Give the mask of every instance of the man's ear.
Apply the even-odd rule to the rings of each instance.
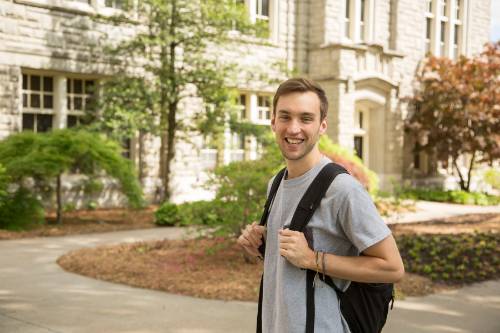
[[[275,131],[275,121],[276,119],[274,115],[273,115],[271,119],[271,128],[274,133]]]
[[[326,117],[324,117],[326,118],[321,121],[319,131],[320,135],[325,133],[327,129],[327,124]]]

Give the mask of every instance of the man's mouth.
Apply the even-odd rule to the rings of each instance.
[[[303,142],[304,140],[305,139],[289,138],[285,138],[285,141],[290,144],[299,144]]]

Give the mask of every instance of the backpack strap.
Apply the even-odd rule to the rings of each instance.
[[[273,181],[269,194],[267,198],[262,216],[259,224],[262,226],[266,226],[272,203],[286,171],[286,168],[284,168],[278,172]],[[262,333],[262,309],[263,287],[263,273],[261,279],[259,293],[258,309],[257,318],[256,333]],[[265,240],[263,237],[261,246],[259,247],[259,251],[263,257],[265,253]]]
[[[327,163],[322,169],[310,185],[301,199],[292,218],[290,225],[290,230],[302,231],[309,222],[312,216],[319,205],[326,192],[337,175],[344,173],[349,173],[341,166],[334,163]]]
[[[286,168],[282,168],[276,175],[271,186],[270,191],[265,204],[264,210],[259,223],[261,226],[265,226],[267,224],[267,220],[269,216],[270,210],[271,207],[279,187],[286,171]],[[266,240],[262,239],[263,242],[259,248],[259,251],[263,257],[265,253],[265,241]]]
[[[301,199],[294,214],[289,229],[303,232],[304,229],[309,222],[331,184],[338,174],[348,173],[344,168],[337,164],[333,163],[326,164],[310,185]],[[306,333],[314,333],[315,310],[314,291],[314,280],[316,272],[312,270],[307,270],[306,277]]]
[[[301,199],[291,220],[290,229],[297,231],[302,231],[308,223],[319,205],[326,192],[337,175],[344,173],[349,173],[342,167],[334,163],[327,163],[312,182]],[[313,286],[315,271],[307,270],[306,287],[306,306],[307,310],[306,317],[306,333],[314,333],[315,308],[314,301],[314,286]],[[266,225],[269,214],[270,208],[285,172],[283,168],[276,176],[271,187],[260,223],[260,225]],[[257,320],[257,333],[262,333],[262,309],[263,277],[262,275],[259,297]],[[265,249],[264,244],[258,249],[263,253],[260,248]]]

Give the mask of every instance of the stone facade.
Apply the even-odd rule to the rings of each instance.
[[[275,64],[284,64],[288,70],[294,70],[321,83],[326,90],[330,103],[328,135],[336,142],[350,148],[356,148],[368,166],[380,175],[382,187],[388,187],[391,181],[410,176],[413,162],[412,143],[404,137],[402,125],[407,110],[401,98],[412,94],[412,79],[426,51],[426,18],[433,17],[429,43],[433,52],[453,53],[455,24],[461,29],[456,48],[460,53],[470,55],[478,53],[487,40],[490,17],[490,0],[449,0],[442,7],[442,0],[422,1],[400,0],[270,0],[268,14],[270,36],[268,40],[244,38],[246,42],[240,43],[237,35],[233,46],[218,51],[227,59],[237,59],[244,70],[235,84],[244,96],[246,116],[253,121],[264,125],[270,122],[262,116],[264,98],[271,95],[277,87],[252,76],[255,71],[266,72],[271,78],[282,80],[287,74]],[[77,100],[84,95],[78,93],[76,87],[81,84],[92,84],[112,73],[110,61],[104,55],[101,48],[107,41],[130,38],[140,28],[132,25],[113,26],[91,19],[96,15],[111,15],[119,10],[107,6],[104,0],[75,1],[65,0],[0,0],[0,139],[23,129],[23,114],[27,109],[22,95],[33,86],[23,86],[23,80],[31,80],[31,76],[49,77],[53,91],[45,94],[52,102],[47,114],[51,115],[52,128],[65,128],[79,115],[66,102],[67,98]],[[201,187],[207,178],[207,168],[213,164],[214,152],[203,146],[202,138],[192,138],[192,144],[179,140],[173,167],[173,200],[177,202],[211,197],[212,193]],[[139,168],[144,190],[149,200],[154,201],[159,195],[158,163],[159,140],[151,134],[131,141],[131,157]],[[232,147],[232,134],[228,132],[223,161],[255,157],[255,142],[249,137],[239,149]],[[254,9],[261,0],[245,0],[252,19],[259,19]],[[194,99],[182,102],[184,111],[201,106],[200,102]],[[446,42],[440,43],[441,16],[446,23]]]

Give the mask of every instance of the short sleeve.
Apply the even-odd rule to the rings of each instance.
[[[356,179],[349,175],[341,175],[334,181],[334,185],[339,192],[340,206],[338,212],[338,220],[346,236],[357,249],[360,253],[367,248],[381,241],[392,233],[380,216],[369,194]]]

